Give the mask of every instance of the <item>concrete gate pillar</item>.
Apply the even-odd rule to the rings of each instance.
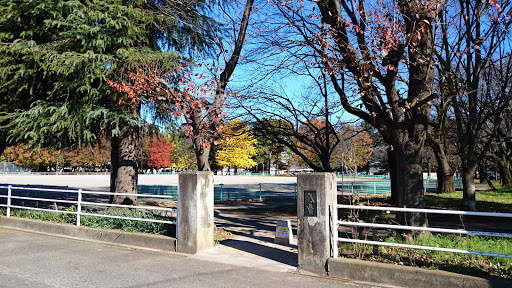
[[[183,172],[179,174],[178,209],[177,230],[178,228],[177,243],[177,252],[193,254],[201,250],[213,247],[214,215],[214,197],[213,172]]]
[[[337,194],[336,177],[334,173],[299,173],[297,179],[297,206],[298,228],[298,268],[308,271],[324,275],[327,271],[327,261],[331,255],[332,248],[331,223],[331,207],[333,202],[337,200]]]

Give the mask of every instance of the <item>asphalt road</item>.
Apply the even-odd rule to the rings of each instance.
[[[110,246],[70,239],[0,228],[0,287],[231,287],[263,287],[267,288],[278,287],[376,287],[364,284],[357,284],[325,277],[311,276],[295,273],[276,272],[194,259],[187,255],[155,251],[137,250],[121,247]]]

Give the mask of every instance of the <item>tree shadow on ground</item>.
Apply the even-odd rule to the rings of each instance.
[[[243,213],[231,213],[215,211],[216,226],[231,232],[232,234],[270,243],[274,243],[274,237],[264,236],[269,234],[269,232],[274,234],[277,220],[275,216],[247,214]],[[230,239],[222,242],[222,245],[266,258],[289,265],[297,266],[297,254],[293,252],[248,241],[237,239]],[[287,247],[297,249],[297,245],[290,245],[282,247]],[[294,235],[298,232],[292,227]]]
[[[271,247],[248,241],[235,239],[228,239],[230,240],[223,241],[222,245],[242,251],[275,261],[281,263],[293,266],[297,267],[298,263],[297,253],[292,252],[284,250],[277,248]]]

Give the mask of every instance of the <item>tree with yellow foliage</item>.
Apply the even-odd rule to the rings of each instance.
[[[256,145],[257,141],[249,132],[249,127],[247,123],[241,122],[238,118],[224,124],[220,138],[217,144],[217,150],[215,156],[217,165],[224,167],[234,168],[236,174],[239,168],[247,169],[256,166],[257,164],[252,158],[252,156],[257,154],[257,150]]]

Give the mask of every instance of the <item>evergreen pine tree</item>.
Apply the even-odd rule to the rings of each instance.
[[[188,64],[186,60],[177,53],[190,47],[205,48],[205,28],[210,20],[200,13],[205,4],[202,0],[192,1],[185,5],[177,5],[175,1],[113,0],[64,1],[44,0],[0,0],[0,88],[1,102],[0,129],[10,142],[30,142],[59,148],[96,141],[99,130],[109,131],[112,138],[112,161],[111,190],[116,192],[137,193],[137,151],[141,103],[148,100],[143,96],[136,99],[130,99],[110,87],[107,80],[122,82],[130,73],[156,65],[162,71],[172,71],[176,66]],[[129,197],[114,197],[110,200],[115,203],[133,203],[134,199]],[[162,47],[170,52],[162,52]],[[172,81],[171,73],[168,81]]]

